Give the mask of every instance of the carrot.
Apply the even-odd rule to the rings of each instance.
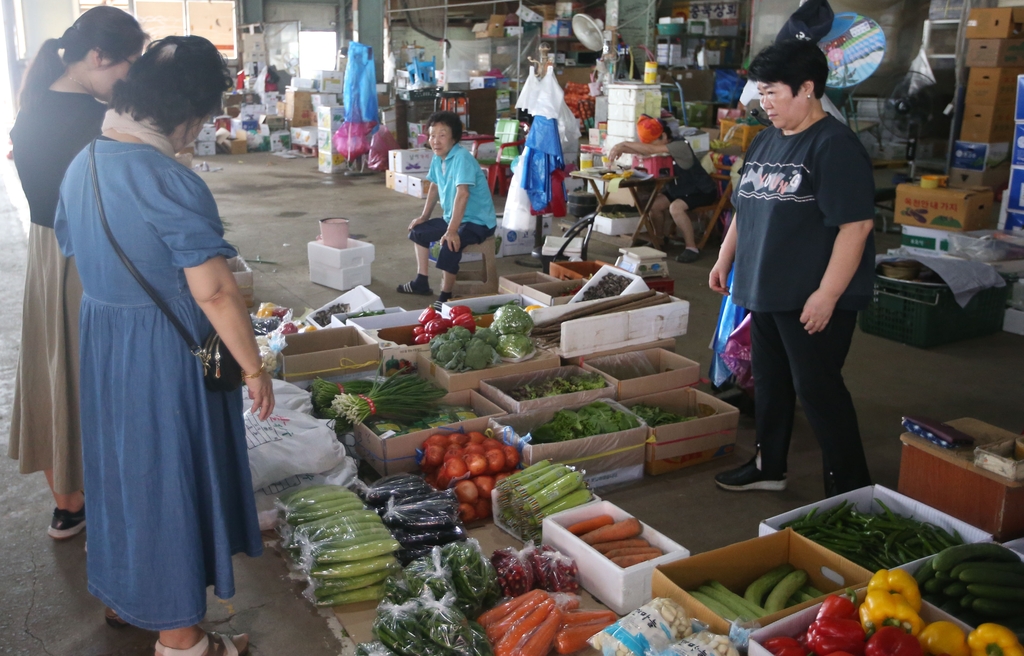
[[[547,593],[541,590],[535,590],[514,598],[487,611],[478,617],[477,622],[485,628],[499,621],[507,615],[518,608],[525,603],[537,603],[547,596]]]
[[[647,540],[641,538],[604,542],[590,545],[600,553],[605,554],[612,550],[624,548],[649,547],[650,545]]]
[[[623,556],[612,559],[613,563],[623,568],[629,567],[658,557],[661,554],[649,553],[645,555]]]
[[[554,602],[548,599],[530,609],[528,613],[507,630],[503,635],[499,634],[500,638],[495,648],[495,656],[519,656],[522,652],[518,649],[526,640],[543,622],[555,607]]]
[[[581,539],[588,544],[596,544],[602,542],[620,540],[624,540],[638,537],[642,532],[642,527],[639,521],[635,518],[629,518],[629,519],[599,528],[583,535]]]
[[[486,634],[492,643],[496,643],[499,639],[513,628],[516,624],[520,622],[534,610],[543,604],[547,606],[555,603],[546,592],[545,596],[538,601],[530,601],[520,606],[503,618],[485,629]]]
[[[584,649],[588,647],[588,640],[596,634],[608,626],[614,623],[614,619],[608,622],[601,621],[571,626],[567,628],[563,628],[556,636],[556,650],[558,654],[570,654]]]
[[[607,620],[609,625],[617,620],[617,616],[613,611],[599,610],[582,610],[565,613],[563,615],[562,628],[583,624],[587,624]]]
[[[556,606],[548,614],[542,623],[533,633],[522,648],[516,652],[524,656],[546,656],[551,649],[562,621],[562,613]]]
[[[594,530],[601,527],[614,524],[614,519],[609,515],[599,515],[599,516],[568,526],[567,530],[574,535],[581,536]]]
[[[663,553],[660,549],[653,547],[639,547],[637,548],[633,548],[617,549],[604,554],[606,558],[615,560],[613,559],[620,557],[639,555],[644,555],[648,553],[653,553],[656,555],[662,555]]]

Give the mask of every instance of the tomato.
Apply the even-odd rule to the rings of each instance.
[[[431,306],[429,306],[419,315],[418,320],[421,325],[424,325],[435,319],[440,317],[439,313]]]
[[[468,306],[462,305],[451,306],[449,313],[451,318],[453,319],[458,316],[463,315],[472,315],[472,310]]]

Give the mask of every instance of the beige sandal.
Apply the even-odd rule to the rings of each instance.
[[[249,638],[247,634],[242,634],[230,636],[212,632],[208,632],[197,644],[188,649],[176,649],[168,648],[158,641],[156,645],[156,656],[248,656]]]

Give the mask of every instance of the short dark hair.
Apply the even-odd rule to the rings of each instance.
[[[808,81],[813,83],[815,97],[820,99],[824,93],[829,71],[828,63],[825,54],[815,43],[793,39],[781,41],[765,48],[753,59],[748,68],[749,78],[755,82],[768,83],[783,83],[790,87],[794,95],[798,94],[801,86]]]
[[[232,79],[224,59],[213,44],[205,38],[194,36],[171,36],[153,43],[146,52],[131,68],[126,78],[115,85],[111,107],[121,114],[128,113],[138,121],[151,120],[165,135],[170,135],[179,125],[208,118],[221,107],[223,93],[232,87]]]
[[[120,63],[141,52],[148,37],[134,17],[122,10],[107,6],[97,6],[85,12],[66,30],[61,38],[45,40],[25,76],[20,96],[21,107],[33,110],[43,101],[46,92],[65,72],[67,66],[83,60],[91,50],[97,50],[103,58],[114,64]]]
[[[450,127],[453,139],[457,144],[461,139],[463,128],[462,123],[458,115],[449,111],[434,112],[428,119],[426,126],[429,134],[429,128],[436,124],[442,124]]]

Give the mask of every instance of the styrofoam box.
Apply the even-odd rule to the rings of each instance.
[[[451,308],[455,306],[464,306],[468,307],[475,313],[483,312],[489,308],[494,306],[507,304],[514,301],[521,306],[523,300],[519,294],[500,294],[473,298],[457,299],[451,300],[442,304],[441,314],[443,318],[450,318]]]
[[[329,327],[344,327],[352,324],[346,323],[350,315],[359,313],[357,310],[352,312],[334,314],[331,318],[331,322]],[[384,314],[393,314],[407,311],[403,309],[405,308],[397,307],[384,308]]]
[[[1021,538],[1004,543],[1003,542],[1003,546],[1008,548],[1016,552],[1021,555],[1021,559],[1024,560],[1024,538]]]
[[[816,604],[792,615],[788,616],[765,627],[757,629],[751,633],[747,652],[748,656],[772,656],[762,643],[774,637],[795,637],[804,633],[816,618],[822,604]],[[927,602],[923,602],[920,616],[928,624],[939,621],[945,621],[952,622],[967,633],[973,630],[969,625]]]
[[[1019,335],[1024,335],[1024,311],[1013,308],[1006,308],[1004,316],[1003,331]]]
[[[361,266],[337,269],[317,264],[310,263],[310,282],[322,285],[338,290],[347,290],[359,286],[369,285],[372,281],[370,264]]]
[[[624,120],[609,120],[608,123],[607,133],[609,137],[619,137],[627,139],[635,140],[637,136],[636,124],[632,121]]]
[[[623,104],[617,104],[613,105],[609,105],[608,112],[608,117],[609,121],[626,121],[635,122],[638,117],[642,114],[643,106],[639,106]]]
[[[355,327],[365,330],[376,330],[400,326],[409,326],[418,324],[418,318],[423,310],[417,310],[415,311],[407,311],[349,319],[346,321],[346,325]]]
[[[598,215],[595,217],[594,228],[597,232],[608,235],[620,235],[633,234],[639,225],[640,217],[614,218]]]
[[[408,174],[400,173],[395,172],[394,181],[394,191],[404,194],[408,194],[408,181],[409,177]]]
[[[951,533],[957,531],[966,543],[992,542],[992,535],[931,507],[882,486],[876,485],[866,487],[810,504],[763,521],[759,527],[759,537],[780,531],[782,525],[806,515],[816,507],[820,513],[845,501],[855,504],[857,511],[868,513],[880,513],[885,511],[875,500],[885,504],[893,513],[938,526]],[[930,556],[902,565],[898,568],[912,573]]]
[[[216,141],[199,141],[195,143],[194,152],[196,157],[208,157],[216,155]]]
[[[513,529],[501,521],[500,517],[498,501],[498,491],[492,488],[491,496],[492,514],[492,518],[496,527],[518,540],[521,540],[521,536],[516,533]],[[603,501],[598,495],[592,493],[592,497],[591,501],[576,507],[570,510],[575,510],[593,505]]]
[[[622,276],[632,279],[632,281],[619,295],[642,293],[650,289],[641,276],[633,274],[609,265],[605,265],[593,276],[569,302],[569,304],[579,303],[584,300],[584,294],[590,288],[597,285],[601,279],[610,274]]]
[[[610,515],[616,522],[631,518],[627,512],[607,501],[568,510],[544,519],[542,527],[543,543],[574,559],[578,565],[580,582],[584,588],[617,614],[624,615],[652,599],[651,576],[657,566],[683,559],[690,555],[688,550],[642,522],[643,532],[640,536],[666,553],[660,557],[626,568],[619,567],[581,539],[568,531],[567,526],[601,515]]]
[[[350,313],[366,311],[376,311],[385,309],[382,299],[364,286],[357,286],[315,310],[310,316],[325,310],[336,304],[348,304]],[[309,318],[306,323],[317,328],[323,328],[313,322]]]
[[[333,248],[315,240],[308,242],[307,251],[309,262],[333,268],[346,268],[371,264],[375,258],[375,250],[374,245],[368,242],[364,242],[349,238],[348,247],[344,249]]]
[[[425,180],[426,175],[415,175],[409,174],[407,182],[407,194],[412,197],[421,199],[426,198],[430,188],[430,183]]]
[[[605,153],[609,152],[614,146],[620,143],[633,140],[628,137],[613,136],[609,134],[605,139],[604,148],[605,146]],[[623,154],[613,163],[617,163],[621,166],[628,167],[632,166],[632,154]]]
[[[433,151],[425,149],[397,149],[389,151],[389,169],[399,173],[425,173],[429,171],[433,155]]]

